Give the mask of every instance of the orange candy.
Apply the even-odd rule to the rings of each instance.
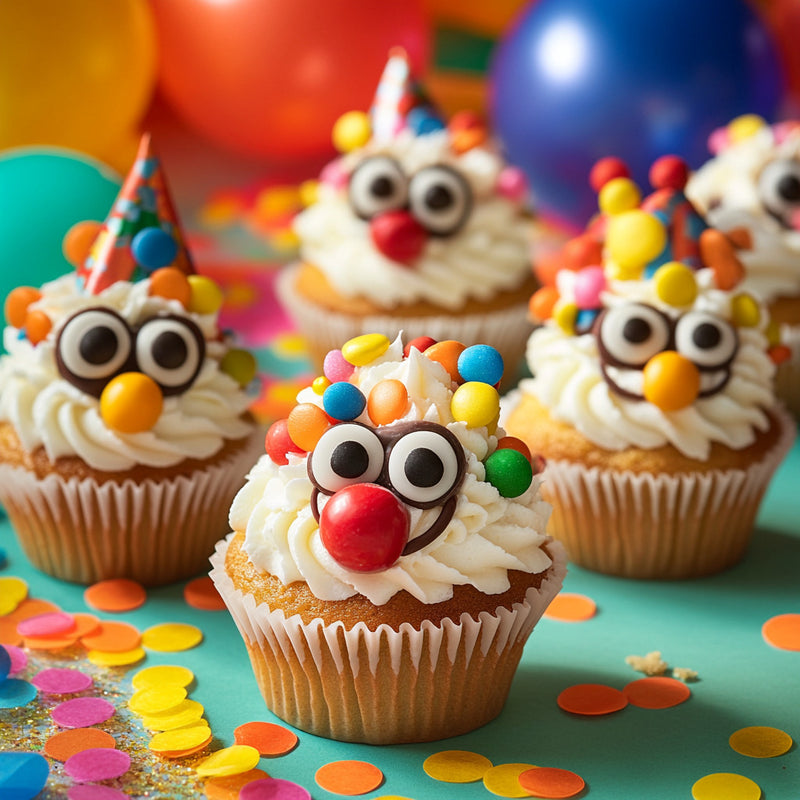
[[[4,312],[7,323],[13,327],[18,328],[22,328],[25,323],[29,305],[41,298],[41,292],[36,288],[25,286],[14,288],[5,299]]]
[[[25,319],[24,326],[27,338],[35,345],[44,340],[47,336],[52,328],[52,323],[49,317],[44,311],[37,310],[27,312]]]
[[[530,316],[534,322],[541,323],[547,320],[552,316],[554,307],[560,296],[558,291],[555,287],[547,286],[539,289],[531,296],[529,303],[529,312]]]
[[[294,407],[287,418],[287,431],[294,444],[306,451],[312,451],[323,434],[330,424],[330,420],[323,410],[314,404],[302,403]]]
[[[83,221],[75,224],[68,230],[62,242],[62,250],[65,257],[70,264],[76,267],[83,264],[89,254],[90,250],[102,227],[102,223],[95,221]]]
[[[700,374],[696,366],[683,356],[673,351],[664,351],[653,357],[646,365],[643,371],[645,399],[664,411],[676,411],[691,405],[698,396],[700,389]]]
[[[150,278],[149,295],[158,296],[168,299],[174,299],[181,303],[184,307],[188,307],[191,297],[191,287],[185,274],[180,270],[174,267],[163,267],[153,272]]]
[[[744,279],[744,267],[736,256],[733,244],[728,237],[719,230],[708,228],[702,232],[699,241],[700,255],[704,264],[712,270],[717,288],[726,291],[731,290]]]
[[[452,380],[462,384],[463,381],[458,370],[458,359],[462,352],[466,349],[466,345],[454,340],[444,340],[430,346],[424,351],[424,355],[428,358],[441,364],[450,375]]]
[[[157,423],[163,408],[163,396],[160,388],[154,380],[145,374],[137,372],[128,372],[115,377],[105,386],[100,399],[100,409],[102,418],[110,428],[125,433],[137,433],[149,430]]]
[[[394,379],[386,379],[377,383],[370,392],[367,402],[367,413],[374,424],[379,425],[388,424],[401,417],[406,411],[408,407],[408,391],[401,381]]]

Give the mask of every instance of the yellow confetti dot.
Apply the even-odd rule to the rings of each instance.
[[[28,591],[28,585],[23,579],[13,576],[0,577],[0,616],[4,616],[10,613],[27,597]]]
[[[248,745],[234,745],[212,753],[196,767],[196,771],[200,776],[213,777],[228,776],[242,773],[254,768],[259,763],[260,755],[257,749]]]
[[[201,745],[210,737],[211,732],[207,722],[201,721],[196,724],[185,727],[156,734],[147,745],[152,752],[161,753],[188,750]]]
[[[334,145],[339,152],[346,153],[363,146],[369,139],[371,135],[371,127],[369,116],[361,111],[350,111],[340,116],[334,125],[332,132],[332,140]]]
[[[656,294],[663,302],[675,307],[682,307],[692,305],[697,295],[697,284],[692,270],[682,263],[673,261],[664,265],[657,270],[653,277]]]
[[[133,677],[132,682],[134,689],[143,689],[166,685],[186,687],[194,680],[194,673],[184,666],[158,665],[139,670]]]
[[[782,755],[791,749],[794,740],[789,734],[777,728],[765,726],[751,726],[740,729],[732,734],[729,739],[730,747],[740,754],[756,758],[769,758]]]
[[[509,763],[495,766],[488,770],[483,777],[485,788],[494,794],[503,797],[513,798],[530,797],[529,793],[520,786],[519,777],[522,773],[530,769],[534,769],[535,765],[523,763]]]
[[[344,344],[341,349],[344,359],[349,363],[355,366],[363,366],[370,363],[377,358],[385,353],[390,344],[389,338],[382,334],[365,334],[351,339]]]
[[[598,196],[599,206],[602,212],[613,215],[634,209],[638,206],[641,200],[641,194],[636,184],[628,178],[618,177],[607,182],[602,188]]]
[[[458,387],[451,398],[451,412],[455,420],[465,422],[468,428],[476,428],[490,425],[498,417],[500,401],[498,391],[491,385],[477,381],[469,381]]]
[[[761,317],[761,312],[758,302],[750,294],[738,294],[731,300],[731,311],[734,324],[740,327],[755,327],[759,324]]]
[[[255,205],[255,212],[259,217],[270,218],[280,215],[290,214],[295,211],[300,201],[299,189],[294,186],[273,186],[260,192],[256,198]]]
[[[187,693],[185,688],[174,685],[157,686],[139,690],[132,695],[128,702],[128,707],[135,713],[141,716],[162,713],[173,709],[186,699]]]
[[[96,650],[90,650],[87,655],[88,660],[92,663],[98,666],[128,666],[137,663],[146,657],[146,652],[140,647],[129,650],[120,652],[111,652]]]
[[[654,215],[637,209],[610,217],[608,225],[606,243],[610,259],[622,268],[643,267],[662,252],[666,243],[666,228]]]
[[[216,313],[223,304],[223,294],[217,283],[207,277],[200,275],[189,275],[187,279],[190,286],[190,293],[189,310],[199,314],[207,314]]]
[[[559,301],[554,305],[552,319],[563,332],[569,335],[573,335],[575,331],[575,325],[578,312],[578,308],[576,304],[568,302]]]
[[[157,731],[169,731],[199,722],[205,710],[202,704],[193,700],[187,699],[165,713],[142,716],[142,723],[146,729]]]
[[[453,783],[468,783],[482,779],[486,773],[492,766],[492,762],[486,757],[474,752],[461,750],[449,750],[436,753],[428,757],[423,764],[424,771],[432,778],[439,781]]]
[[[746,114],[738,117],[733,120],[728,124],[727,129],[729,138],[732,143],[737,143],[749,138],[766,126],[765,120],[757,114]]]
[[[692,796],[694,800],[760,800],[762,795],[761,788],[752,780],[744,776],[733,773],[713,773],[699,779],[692,787]]]
[[[316,394],[321,396],[325,391],[331,384],[331,382],[327,377],[323,376],[317,376],[312,383],[312,389]]]
[[[203,638],[202,632],[197,627],[182,623],[163,623],[147,629],[142,635],[142,645],[148,649],[161,652],[176,652],[191,649],[200,643]]]

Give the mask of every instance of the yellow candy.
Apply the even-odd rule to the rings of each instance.
[[[316,377],[312,383],[312,390],[318,395],[323,395],[326,389],[331,385],[331,381],[323,375]]]
[[[698,396],[700,389],[700,374],[696,366],[686,358],[674,351],[664,351],[651,358],[645,366],[643,372],[643,392],[645,399],[664,411],[676,411],[691,405]]]
[[[496,419],[499,412],[499,394],[493,386],[481,382],[471,381],[463,384],[456,389],[451,399],[451,412],[455,420],[465,422],[468,428],[476,428],[491,425]]]
[[[386,352],[390,345],[390,339],[382,334],[365,334],[354,338],[345,343],[341,349],[344,359],[349,363],[355,366],[365,366]]]
[[[673,261],[662,266],[654,274],[654,283],[656,294],[663,302],[675,307],[682,307],[692,305],[697,295],[697,284],[692,270],[682,263]]]
[[[332,132],[332,140],[334,145],[339,152],[346,153],[365,145],[371,136],[371,127],[368,114],[361,111],[351,111],[342,115],[335,123]]]
[[[313,179],[309,179],[300,184],[299,189],[299,196],[301,204],[305,207],[309,207],[317,202],[318,196],[319,182]]]
[[[767,326],[765,333],[770,347],[775,347],[782,344],[782,338],[780,326],[775,320],[770,320]]]
[[[145,374],[137,372],[128,372],[115,377],[105,386],[100,398],[100,412],[105,423],[114,430],[124,433],[137,433],[150,430],[157,423],[163,408],[163,396],[160,388],[154,380]]]
[[[194,313],[203,314],[209,314],[216,313],[222,305],[223,301],[222,291],[214,281],[207,277],[199,275],[189,275],[187,279],[190,286],[190,297],[188,309]]]
[[[644,270],[644,265],[638,265],[630,267],[624,267],[609,261],[604,268],[607,280],[618,281],[641,280]]]
[[[598,201],[601,211],[607,214],[614,215],[637,208],[641,200],[641,194],[636,184],[628,178],[620,177],[611,180],[602,187],[598,196]]]
[[[665,226],[652,214],[636,209],[611,217],[608,224],[606,244],[611,260],[623,268],[643,267],[663,251],[667,238]]]
[[[766,126],[765,120],[761,117],[755,114],[747,114],[737,117],[728,124],[727,128],[729,140],[733,143],[737,143],[749,138]]]
[[[731,304],[732,316],[734,324],[740,327],[755,327],[759,324],[761,317],[761,313],[759,305],[755,299],[749,294],[738,294],[732,300]]]
[[[158,665],[139,670],[132,678],[132,686],[137,690],[166,685],[185,687],[189,685],[194,678],[193,672],[184,666]]]
[[[196,767],[196,771],[199,775],[209,777],[219,777],[240,774],[256,767],[260,759],[259,751],[254,747],[247,745],[233,745],[213,753],[205,759]]]
[[[242,386],[246,386],[252,381],[255,376],[257,368],[257,363],[255,358],[249,351],[241,349],[235,348],[228,351],[223,357],[220,362],[220,367],[221,371],[227,374],[235,380]]]
[[[575,331],[575,324],[578,312],[578,308],[576,304],[564,301],[558,301],[555,305],[553,309],[552,319],[562,331],[569,335],[573,335]]]

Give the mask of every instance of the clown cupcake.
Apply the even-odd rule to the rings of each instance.
[[[546,459],[544,491],[555,507],[548,532],[563,542],[575,563],[601,572],[636,578],[687,578],[720,571],[737,562],[745,553],[759,504],[772,475],[791,445],[795,427],[775,399],[772,383],[774,368],[767,334],[769,319],[765,308],[741,287],[744,272],[729,241],[717,230],[700,226],[679,188],[662,187],[661,196],[645,202],[652,212],[638,208],[638,190],[627,178],[617,178],[602,188],[601,207],[605,216],[604,263],[558,272],[555,287],[543,288],[533,303],[544,324],[530,336],[527,355],[534,378],[523,382],[505,420],[507,429]]]
[[[778,328],[781,341],[788,348],[786,361],[778,366],[776,377],[776,393],[796,415],[800,415],[800,121],[784,122],[769,126],[759,117],[747,114],[713,133],[708,143],[714,156],[691,179],[687,191],[694,203],[705,212],[713,226],[732,234],[740,248],[738,255],[748,270],[744,286],[767,304],[773,324]]]
[[[214,282],[194,274],[161,173],[146,136],[108,219],[97,229],[88,255],[77,271],[40,287],[18,287],[6,300],[5,356],[0,359],[0,497],[26,554],[36,567],[59,578],[85,584],[112,577],[129,577],[149,585],[168,583],[200,572],[226,524],[226,510],[242,483],[241,474],[256,460],[260,437],[248,412],[249,399],[243,387],[254,377],[253,356],[233,348],[216,324],[222,294]]]
[[[566,560],[561,547],[543,534],[550,508],[539,497],[539,483],[525,446],[496,427],[500,399],[494,386],[502,375],[502,360],[495,349],[481,344],[467,348],[455,341],[403,343],[378,334],[357,337],[326,357],[325,375],[298,396],[298,405],[267,433],[267,452],[252,469],[230,512],[233,533],[217,547],[211,575],[244,638],[262,694],[271,711],[298,728],[339,740],[384,743],[425,741],[464,733],[493,719],[501,710],[527,637],[562,583]]]
[[[326,353],[354,336],[377,330],[393,338],[402,329],[410,339],[427,334],[438,339],[456,338],[467,344],[490,342],[501,351],[511,374],[522,357],[527,330],[526,302],[534,288],[529,262],[529,221],[523,205],[526,191],[521,171],[507,166],[489,139],[485,125],[471,113],[456,114],[446,126],[413,79],[405,52],[398,50],[391,53],[369,114],[350,111],[334,127],[334,142],[343,155],[323,170],[314,201],[295,221],[303,261],[284,272],[279,287],[280,296],[306,338],[317,367]]]

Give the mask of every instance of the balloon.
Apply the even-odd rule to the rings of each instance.
[[[790,116],[796,118],[800,113],[800,48],[797,44],[800,40],[800,0],[771,0],[764,10],[770,28],[777,42],[784,64],[788,85],[788,93],[791,105],[787,110]]]
[[[417,69],[424,67],[429,51],[429,30],[418,0],[236,0],[152,0],[161,47],[159,84],[167,100],[194,129],[220,145],[244,155],[306,157],[331,152],[331,128],[338,117],[351,109],[367,110],[391,46],[404,45]]]
[[[629,164],[634,179],[646,188],[648,167],[658,157],[671,152],[684,158],[695,169],[707,158],[707,139],[711,131],[743,113],[756,113],[768,119],[775,115],[783,96],[783,75],[773,41],[757,15],[744,0],[550,0],[540,0],[524,12],[496,50],[490,73],[490,106],[494,123],[511,161],[525,170],[539,209],[581,228],[598,206],[588,178],[593,163],[603,156],[619,156]]]
[[[140,0],[25,0],[0,3],[0,149],[29,145],[53,145],[81,151],[123,167],[125,158],[133,157],[134,132],[149,103],[155,80],[156,54],[152,16],[146,3]],[[121,149],[120,159],[114,159]]]
[[[112,206],[121,185],[119,178],[98,162],[73,152],[30,148],[13,150],[0,155],[0,308],[10,290],[22,284],[36,287],[74,269],[62,255],[62,239],[73,224],[88,219],[103,220]]]

